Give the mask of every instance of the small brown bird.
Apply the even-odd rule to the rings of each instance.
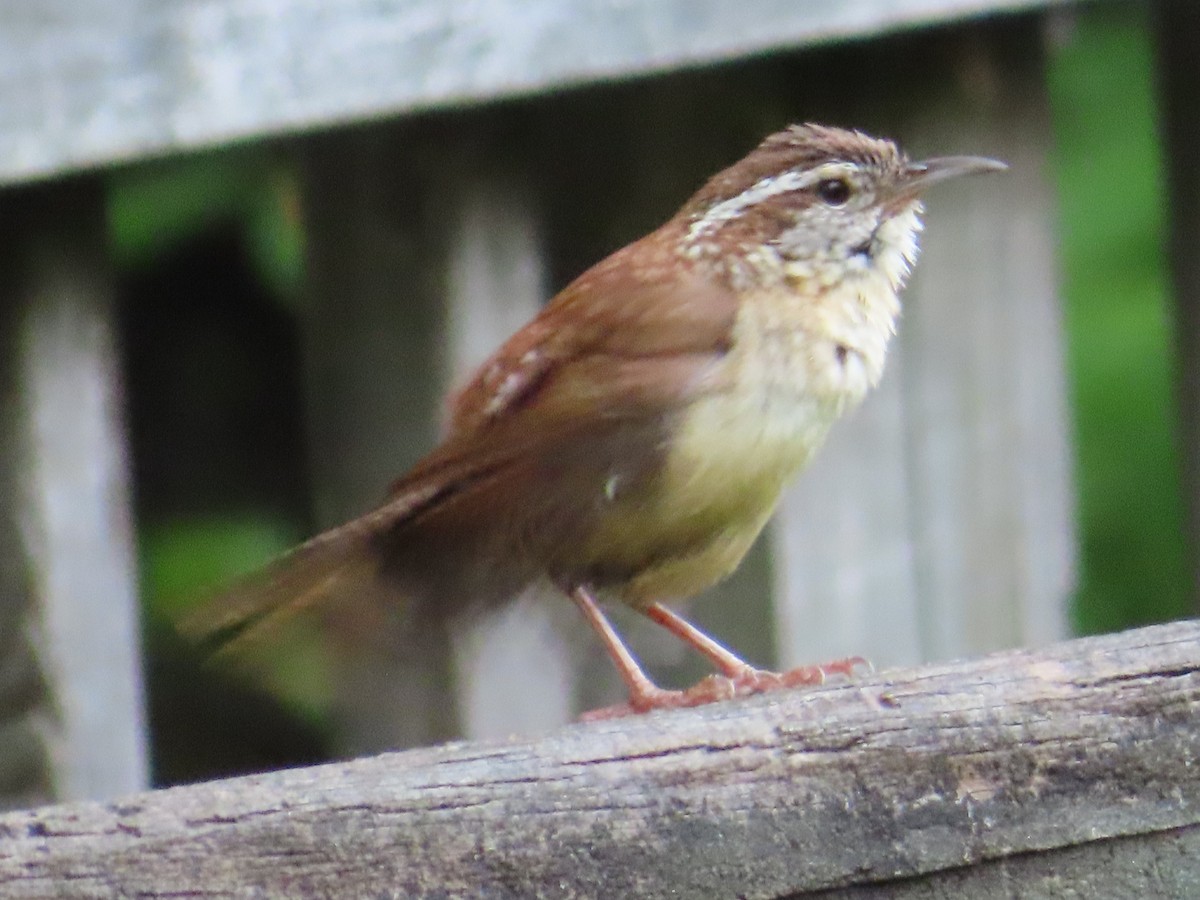
[[[573,599],[605,644],[629,691],[628,712],[695,704],[820,677],[820,666],[781,675],[755,669],[664,606],[663,600],[691,597],[734,571],[770,516],[787,481],[807,463],[834,421],[878,383],[900,308],[898,295],[916,258],[923,190],[953,176],[1004,169],[1003,163],[971,156],[911,161],[891,142],[836,128],[805,124],[771,135],[745,158],[713,177],[666,224],[586,271],[504,344],[453,400],[451,424],[444,441],[393,486],[390,499],[376,510],[319,536],[214,599],[192,621],[189,631],[240,642],[299,610],[384,597],[415,616],[445,616],[506,600],[544,578]],[[650,681],[602,614],[597,599],[622,601],[665,627],[709,658],[719,672],[688,691],[662,690]]]

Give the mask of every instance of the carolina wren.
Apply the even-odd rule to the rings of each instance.
[[[912,163],[893,143],[852,131],[809,124],[770,135],[745,158],[713,177],[665,224],[584,272],[498,350],[453,400],[451,423],[443,442],[397,482],[382,507],[311,540],[216,598],[192,622],[191,630],[240,641],[303,609],[382,596],[420,615],[448,615],[511,598],[536,580],[547,579],[574,600],[606,646],[629,691],[628,711],[694,704],[821,677],[820,666],[780,675],[754,669],[660,603],[696,594],[733,572],[770,516],[787,481],[808,462],[834,421],[878,383],[900,308],[898,295],[916,258],[923,190],[953,176],[1005,169],[1005,164],[979,157],[945,157]],[[719,672],[688,691],[663,691],[648,679],[603,615],[597,599],[623,601],[665,627],[709,658]]]

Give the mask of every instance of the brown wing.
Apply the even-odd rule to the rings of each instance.
[[[674,254],[673,225],[669,226],[614,253],[561,291],[533,321],[507,341],[477,372],[473,379],[452,401],[451,436],[460,435],[511,417],[515,410],[545,401],[544,382],[549,376],[560,377],[565,366],[605,359],[642,360],[723,353],[727,349],[737,311],[736,298],[723,284],[680,268],[680,259]],[[638,373],[627,375],[635,389],[634,403],[675,400],[671,371],[639,381]],[[590,406],[603,396],[610,379],[600,371],[591,391],[578,398],[562,398],[580,405],[566,414],[602,413],[605,406]],[[607,400],[622,401],[617,392]],[[611,385],[622,390],[631,385]]]
[[[473,605],[504,600],[541,574],[552,542],[579,540],[595,507],[585,499],[618,468],[626,480],[642,477],[657,461],[673,416],[694,392],[712,389],[707,380],[727,346],[737,305],[725,289],[698,278],[666,280],[664,268],[632,269],[625,259],[628,247],[580,277],[484,365],[455,402],[453,424],[447,439],[394,485],[389,502],[371,513],[316,537],[249,578],[220,593],[184,626],[189,633],[243,642],[300,610],[387,601],[435,615],[450,615]]]

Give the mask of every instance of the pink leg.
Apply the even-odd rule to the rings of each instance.
[[[856,667],[869,664],[857,657],[823,665],[799,667],[782,674],[756,669],[678,615],[660,604],[651,604],[643,613],[707,657],[723,675],[710,675],[686,691],[663,690],[650,680],[614,629],[587,588],[578,585],[570,591],[570,596],[599,637],[627,688],[629,695],[628,703],[586,712],[581,718],[585,720],[600,720],[665,708],[690,707],[785,687],[823,683],[829,674],[852,674]]]
[[[605,616],[588,590],[582,586],[577,586],[570,592],[570,596],[600,638],[608,654],[618,671],[629,693],[628,712],[644,712],[656,708],[680,705],[677,701],[683,692],[664,690],[656,686],[646,675]],[[607,718],[623,707],[612,707],[586,714],[584,718]]]
[[[783,687],[822,684],[831,675],[851,676],[858,667],[870,668],[870,662],[860,657],[852,657],[818,665],[802,666],[780,673],[755,668],[662,604],[654,603],[643,610],[645,615],[671,632],[708,658],[728,680],[733,697],[763,692]],[[719,692],[722,696],[713,696],[714,690],[709,678],[684,693],[695,700],[682,705],[694,705],[729,696],[730,692]]]
[[[677,614],[661,604],[655,603],[644,609],[644,614],[653,621],[662,626],[709,659],[723,675],[733,682],[735,695],[759,692],[784,685],[780,675],[755,668]]]

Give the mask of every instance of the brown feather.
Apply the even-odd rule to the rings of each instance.
[[[479,370],[452,402],[451,436],[472,431],[504,417],[518,407],[534,405],[532,399],[550,375],[559,380],[572,365],[592,359],[641,358],[720,354],[727,349],[737,312],[736,295],[700,272],[678,272],[679,260],[673,253],[683,230],[674,220],[652,234],[620,250],[583,274],[554,298],[530,324],[511,337]],[[599,383],[581,402],[592,402],[609,387]],[[621,402],[620,392],[630,385],[613,385],[612,401]],[[582,404],[567,411],[577,415],[591,408]]]
[[[680,288],[661,267],[630,268],[625,259],[631,246],[582,275],[488,361],[454,402],[452,426],[446,440],[392,486],[388,503],[357,519],[324,533],[215,596],[183,624],[183,631],[236,649],[264,635],[291,616],[306,610],[337,616],[337,609],[387,602],[415,618],[453,615],[508,599],[540,576],[564,581],[574,577],[570,548],[581,546],[602,503],[605,483],[616,474],[630,483],[652,478],[675,415],[696,392],[715,389],[707,375],[726,350],[737,306],[731,293],[698,276],[688,288],[689,303],[669,302]]]

